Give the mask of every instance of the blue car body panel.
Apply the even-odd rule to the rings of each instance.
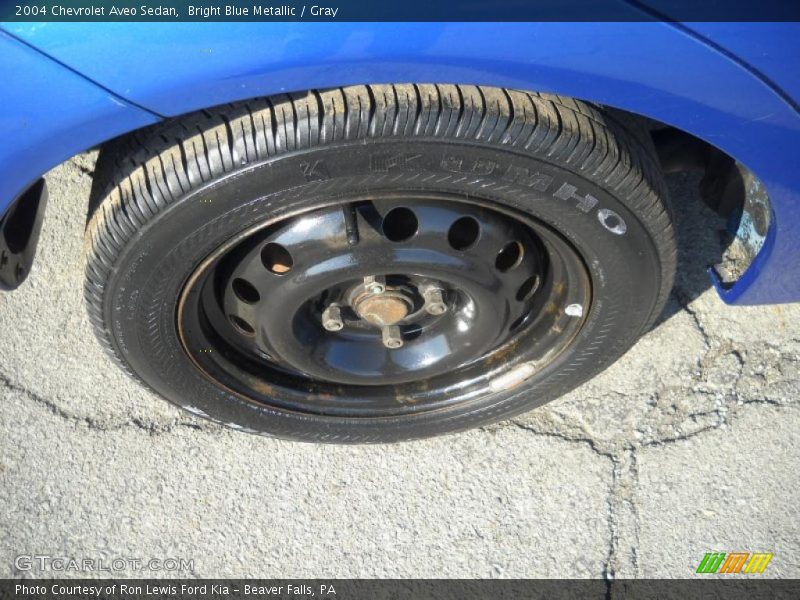
[[[172,116],[208,106],[264,95],[352,84],[402,82],[471,83],[550,92],[590,100],[649,116],[694,134],[727,152],[755,172],[768,190],[775,214],[767,240],[753,264],[732,288],[719,291],[731,303],[749,304],[800,301],[800,118],[796,100],[800,95],[800,24],[750,24],[629,22],[619,23],[18,23],[2,25],[16,39],[0,37],[0,79],[19,79],[22,89],[0,88],[0,104],[8,108],[0,119],[0,134],[7,143],[0,151],[0,209],[34,177],[83,149],[163,116]],[[5,47],[28,58],[30,64],[23,70],[6,57]],[[53,81],[64,79],[70,94],[56,93]]]
[[[130,104],[27,46],[0,31],[0,146],[0,218],[16,197],[47,170],[76,154],[102,141],[131,130],[145,126],[159,120],[156,116]]]
[[[752,23],[730,22],[704,22],[691,24],[687,27],[710,42],[746,62],[751,67],[772,82],[794,100],[795,106],[800,100],[800,69],[798,65],[800,46],[797,40],[800,30],[797,23]]]

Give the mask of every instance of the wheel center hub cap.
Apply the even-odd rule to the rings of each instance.
[[[400,292],[388,291],[378,294],[364,294],[356,298],[354,302],[354,309],[360,318],[377,327],[384,327],[396,324],[409,315],[413,302]]]

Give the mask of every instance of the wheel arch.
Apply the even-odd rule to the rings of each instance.
[[[33,33],[16,24],[13,33],[61,62],[107,101],[137,116],[111,126],[88,114],[70,115],[71,122],[57,132],[59,153],[37,158],[40,170],[27,181],[78,152],[157,121],[218,104],[294,91],[368,83],[427,82],[454,82],[548,92],[609,106],[668,124],[727,153],[757,173],[769,191],[775,215],[770,241],[763,247],[754,264],[733,287],[721,291],[727,301],[741,303],[792,301],[800,298],[800,265],[794,278],[782,267],[797,251],[788,240],[785,226],[800,222],[797,194],[800,182],[791,165],[800,161],[797,139],[800,117],[786,100],[742,63],[703,43],[701,39],[664,23],[540,24],[352,24],[342,35],[324,24],[294,28],[282,37],[276,28],[263,24],[237,24],[205,31],[198,37],[198,24],[153,24],[176,36],[195,34],[198,39],[169,49],[152,34],[136,53],[133,44],[142,43],[141,24],[127,24],[123,31],[114,24],[92,29],[64,22]],[[280,41],[268,57],[257,51],[262,43]],[[70,133],[91,126],[92,134],[66,139]],[[174,68],[166,74],[156,66],[170,59]],[[53,141],[42,135],[39,141],[42,147]],[[766,269],[773,274],[771,279],[758,276]],[[90,55],[87,47],[101,50]]]

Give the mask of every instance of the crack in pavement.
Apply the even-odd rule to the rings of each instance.
[[[20,394],[37,404],[41,405],[54,415],[60,418],[78,425],[82,425],[94,431],[106,433],[119,431],[128,428],[133,428],[144,431],[153,436],[168,434],[179,428],[183,427],[207,433],[212,433],[219,428],[214,426],[208,427],[189,421],[176,419],[166,425],[160,425],[153,422],[146,422],[139,418],[131,418],[119,423],[105,425],[87,416],[74,415],[64,410],[56,403],[35,393],[28,389],[11,381],[6,375],[0,372],[0,385],[7,389]]]
[[[608,530],[608,546],[601,573],[610,596],[614,579],[628,561],[634,575],[639,575],[638,548],[641,525],[636,497],[638,482],[637,451],[644,448],[659,447],[694,438],[727,426],[736,419],[742,406],[757,405],[796,409],[796,402],[769,396],[769,387],[775,383],[774,373],[778,373],[777,382],[782,383],[783,364],[798,362],[797,353],[788,352],[769,344],[754,347],[742,348],[729,339],[722,339],[708,331],[699,312],[688,301],[689,295],[677,287],[672,296],[701,337],[705,350],[696,361],[697,370],[691,373],[688,383],[661,385],[651,392],[639,394],[611,388],[582,394],[582,399],[594,403],[608,402],[610,395],[642,412],[640,422],[633,431],[606,437],[593,431],[579,420],[562,415],[547,406],[505,423],[484,428],[488,432],[511,426],[530,434],[586,445],[595,454],[609,461],[611,467],[605,519]],[[40,395],[0,373],[0,385],[17,392],[64,420],[103,433],[133,428],[153,436],[169,434],[183,427],[211,434],[226,431],[212,422],[202,424],[176,419],[164,425],[138,418],[130,418],[114,424],[104,424],[86,415],[74,414],[63,409],[58,402]],[[622,549],[623,527],[632,539]],[[750,389],[740,389],[743,383],[750,385]],[[752,365],[753,357],[762,364]],[[800,340],[789,340],[800,347]]]
[[[554,438],[587,446],[596,454],[608,460],[611,464],[607,514],[609,535],[607,558],[601,573],[607,585],[607,597],[611,596],[613,579],[622,566],[621,561],[627,558],[635,576],[639,576],[638,547],[641,523],[635,495],[638,485],[637,451],[644,448],[660,447],[691,439],[728,426],[739,417],[741,406],[756,405],[796,409],[797,401],[768,397],[770,380],[764,373],[772,368],[782,373],[781,365],[798,361],[797,355],[766,344],[759,348],[742,349],[729,339],[720,339],[708,332],[698,312],[685,301],[687,297],[679,288],[672,294],[704,340],[705,352],[697,361],[699,370],[693,374],[689,385],[663,385],[647,396],[647,408],[642,419],[647,429],[636,428],[633,436],[624,434],[608,439],[593,433],[580,421],[566,419],[547,407],[493,427],[513,426],[538,436]],[[690,394],[713,399],[715,406],[688,410],[680,399]],[[633,540],[623,553],[620,547],[620,525],[625,520]],[[613,394],[629,402],[637,403],[644,395],[609,389],[601,395]],[[760,357],[762,363],[769,350],[773,353],[773,363],[757,365],[748,372],[750,356]],[[745,379],[756,384],[754,390],[739,390]],[[589,402],[600,402],[605,399],[597,395],[584,395]],[[718,370],[723,372],[722,383],[713,382]],[[735,365],[719,365],[730,357]],[[687,423],[699,425],[688,429]]]
[[[627,440],[616,448],[588,435],[576,435],[556,430],[538,429],[533,425],[513,420],[509,423],[515,427],[538,436],[559,439],[566,442],[582,444],[591,449],[595,454],[608,460],[611,465],[611,479],[607,501],[607,518],[609,534],[608,551],[601,575],[607,584],[607,597],[611,592],[611,584],[620,568],[620,516],[630,512],[633,541],[628,550],[634,577],[639,576],[638,553],[638,546],[641,523],[638,506],[634,497],[638,484],[639,478],[636,450],[643,448],[664,446],[693,438],[728,425],[731,419],[718,412],[719,418],[717,422],[698,430],[663,439],[638,442]],[[774,401],[753,401],[743,401],[741,405],[765,405],[786,408],[796,408],[795,406]]]
[[[691,305],[690,295],[685,291],[676,285],[671,294],[681,308],[682,311],[688,314],[695,327],[701,336],[707,348],[711,347],[712,336],[708,333],[700,317],[696,311]]]
[[[675,224],[682,242],[679,273],[663,323],[684,314],[677,326],[670,324],[669,335],[690,333],[692,372],[672,371],[668,376],[643,378],[647,385],[632,387],[630,379],[604,378],[602,383],[581,387],[562,403],[551,404],[507,422],[483,429],[489,433],[511,427],[521,435],[536,435],[588,447],[592,453],[608,461],[607,491],[598,491],[598,500],[606,502],[598,506],[596,523],[601,540],[599,564],[586,565],[590,569],[599,569],[606,583],[606,597],[613,595],[615,577],[639,576],[640,561],[647,547],[640,548],[641,521],[640,514],[647,491],[639,486],[639,460],[646,464],[646,449],[678,444],[727,427],[741,417],[741,408],[750,405],[787,409],[798,408],[796,384],[800,354],[800,339],[791,339],[791,333],[769,339],[780,339],[780,346],[767,343],[752,344],[747,333],[740,343],[725,338],[726,333],[703,299],[708,285],[705,272],[692,266],[714,264],[716,249],[704,234],[719,225],[694,191],[700,178],[672,177],[669,191],[677,207]],[[118,413],[109,415],[71,402],[60,387],[39,385],[40,370],[29,375],[21,372],[18,382],[0,372],[0,389],[16,393],[21,402],[30,402],[56,416],[63,423],[101,433],[112,433],[129,429],[155,437],[178,432],[182,428],[215,435],[230,432],[226,427],[190,416],[154,418],[143,410],[141,418]],[[85,205],[64,208],[48,212],[45,228],[62,219],[50,244],[58,243],[58,254],[49,258],[46,243],[40,251],[56,265],[64,263],[63,240],[81,238],[84,220],[73,215],[85,210]],[[80,179],[82,193],[61,194],[65,200],[87,196],[95,153],[71,159],[69,170],[59,169],[52,189],[66,188],[70,180]],[[74,327],[80,293],[66,292],[62,284],[55,284],[61,313],[46,312],[48,328],[63,329]],[[634,364],[646,370],[648,361],[660,360],[658,351],[646,343]],[[674,338],[672,354],[680,355],[682,339]],[[77,265],[78,244],[70,259]],[[473,525],[476,536],[483,538],[481,531]],[[593,419],[592,406],[601,414]],[[91,390],[82,393],[91,401]],[[41,345],[28,352],[42,352]],[[782,327],[792,326],[788,318]]]
[[[511,419],[510,424],[526,432],[542,437],[555,438],[566,442],[583,444],[587,446],[596,454],[608,460],[612,466],[612,480],[609,487],[610,492],[606,499],[607,509],[607,525],[609,532],[609,544],[604,566],[601,575],[606,583],[606,597],[609,597],[611,590],[610,585],[614,578],[614,563],[619,541],[619,534],[616,515],[617,508],[616,503],[616,497],[613,491],[619,486],[620,470],[620,462],[618,456],[614,453],[603,449],[597,441],[589,436],[571,436],[564,432],[554,430],[550,431],[538,430],[526,424]]]

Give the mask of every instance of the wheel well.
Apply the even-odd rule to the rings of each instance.
[[[714,264],[718,284],[723,288],[732,286],[750,264],[760,249],[772,220],[772,213],[768,197],[754,174],[728,154],[693,134],[647,116],[581,99],[597,107],[622,122],[635,122],[648,132],[658,156],[662,172],[666,174],[684,171],[692,171],[700,175],[700,198],[712,209],[727,220],[726,234],[721,244],[719,261]],[[158,123],[134,130],[100,144],[96,149],[113,152],[129,146],[127,142],[167,123],[188,118],[195,114],[207,114],[215,106],[168,118]],[[94,183],[88,219],[96,207],[95,199],[103,195],[98,192],[109,183],[98,179]],[[756,182],[760,192],[757,201],[748,196],[748,182]],[[271,99],[300,97],[311,92],[302,91],[270,97]],[[711,237],[719,235],[718,231],[708,229],[698,234]],[[365,85],[371,96],[375,86]],[[562,96],[554,96],[568,102],[573,99]],[[257,98],[237,104],[264,100]],[[423,85],[414,84],[415,90]]]
[[[723,151],[686,132],[656,121],[649,120],[651,134],[664,174],[682,171],[699,171],[701,175],[699,186],[700,197],[705,204],[726,220],[725,230],[718,232],[704,231],[708,235],[721,232],[720,257],[712,264],[710,273],[714,282],[720,290],[726,290],[733,286],[749,267],[764,244],[774,219],[768,193],[756,175],[745,166]]]

